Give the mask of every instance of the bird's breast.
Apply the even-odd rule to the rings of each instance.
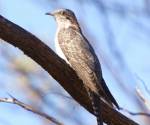
[[[57,29],[55,37],[55,49],[57,54],[69,64],[69,63],[61,48],[59,44],[58,38],[58,34],[60,30],[58,29]]]

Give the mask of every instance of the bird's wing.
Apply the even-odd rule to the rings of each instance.
[[[114,99],[108,88],[106,85],[101,85],[106,83],[101,81],[103,81],[101,68],[97,57],[92,47],[88,42],[84,36],[77,31],[72,28],[67,28],[69,29],[64,29],[58,33],[58,41],[62,50],[68,61],[71,65],[73,69],[77,72],[78,76],[83,80],[84,84],[88,87],[94,92],[98,94],[107,96],[107,92],[109,96],[111,95],[111,97],[110,98],[113,98],[113,99],[110,99],[109,100],[109,102]],[[114,103],[113,101],[110,103]]]

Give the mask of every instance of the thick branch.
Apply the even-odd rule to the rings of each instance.
[[[83,86],[82,82],[77,76],[75,72],[60,58],[46,45],[40,40],[30,33],[1,16],[0,17],[0,38],[17,47],[23,51],[24,53],[30,57],[45,69],[54,79],[58,81],[65,90],[79,103],[86,109],[90,112],[93,113],[91,104],[86,92],[86,91]],[[101,101],[102,102],[98,102],[102,105],[102,112],[103,118],[106,123],[117,125],[139,125],[123,115],[117,111],[111,108]]]

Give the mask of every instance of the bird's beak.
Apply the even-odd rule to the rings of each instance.
[[[53,16],[54,16],[54,14],[49,12],[44,14],[48,15]]]

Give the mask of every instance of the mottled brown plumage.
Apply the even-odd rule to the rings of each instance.
[[[102,98],[111,106],[113,106],[113,103],[118,109],[119,107],[113,96],[111,94],[104,80],[103,81],[102,73],[99,61],[92,47],[88,41],[84,36],[82,33],[81,29],[74,14],[71,10],[65,9],[61,9],[59,10],[52,12],[54,13],[49,14],[54,16],[56,20],[58,26],[55,41],[57,46],[55,47],[59,48],[59,50],[58,54],[60,55],[65,54],[61,57],[63,58],[64,55],[64,58],[76,72],[80,79],[82,79],[86,89],[87,89],[90,98],[93,106],[93,111],[94,109],[98,120],[98,125],[102,125],[102,119],[100,116],[100,109],[101,107],[96,103],[98,100],[95,95],[95,94]]]

